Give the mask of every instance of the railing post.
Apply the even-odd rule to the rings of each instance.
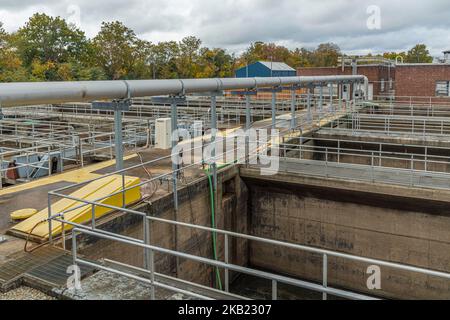
[[[49,192],[48,197],[48,223],[49,239],[49,243],[51,244],[53,243],[52,226],[52,221],[51,216],[52,218],[51,198],[51,194]]]
[[[145,248],[147,249],[144,249],[144,268],[150,272],[151,282],[151,299],[155,301],[155,288],[154,284],[155,278],[154,253],[153,250],[149,249]],[[151,244],[151,228],[150,221],[146,216],[143,217],[143,222],[144,242],[147,246]]]
[[[126,199],[125,182],[125,173],[123,172],[121,173],[122,185],[122,207],[125,208],[126,206]]]
[[[340,140],[338,140],[338,164],[340,164]]]
[[[323,263],[322,267],[323,277],[323,285],[324,289],[328,288],[328,258],[327,254],[324,254],[323,257]],[[323,292],[323,300],[327,300],[328,298],[328,296],[326,292]]]
[[[113,147],[112,138],[112,134],[109,135],[110,152],[110,158],[112,161],[113,157]]]
[[[62,220],[62,224],[61,222],[62,228],[62,244],[63,250],[66,250],[66,243],[65,228],[65,224],[64,220],[65,220],[64,214],[61,216]]]
[[[91,227],[94,231],[96,227],[95,210],[95,206],[96,205],[92,204],[91,213]]]
[[[276,280],[272,280],[272,300],[278,300],[278,293],[277,282]]]
[[[229,241],[228,234],[225,234],[224,237],[225,244],[224,246],[225,262],[228,266],[229,262]],[[229,270],[227,267],[225,270],[225,291],[228,292],[229,292]]]
[[[374,152],[372,152],[371,157],[371,175],[372,183],[376,182],[375,181],[374,172]]]
[[[51,148],[49,145],[48,149],[48,153],[47,151],[48,157],[48,176],[51,176],[52,172],[52,167],[51,152]]]
[[[77,232],[73,230],[72,233],[72,252],[73,266],[76,267],[77,265],[77,243],[76,245]]]

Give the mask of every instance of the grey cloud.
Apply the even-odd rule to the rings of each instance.
[[[183,36],[192,35],[200,37],[206,45],[225,47],[232,51],[242,50],[251,42],[260,40],[282,43],[291,47],[300,46],[313,46],[322,42],[334,41],[346,51],[353,52],[380,52],[390,50],[404,50],[418,43],[425,43],[431,47],[433,54],[439,55],[440,50],[450,48],[449,38],[450,30],[450,4],[448,0],[411,1],[389,0],[237,0],[214,1],[210,0],[127,0],[40,0],[39,9],[54,15],[67,16],[67,6],[72,5],[80,6],[82,27],[90,37],[97,33],[102,21],[120,20],[135,30],[137,34],[153,42],[165,40],[180,40]],[[10,13],[21,18],[12,28],[22,24],[27,20],[30,10],[36,7],[36,2],[29,0],[16,1],[0,0],[0,9],[4,15]],[[366,10],[369,5],[378,5],[381,9],[382,29],[373,31],[366,27],[367,15]]]

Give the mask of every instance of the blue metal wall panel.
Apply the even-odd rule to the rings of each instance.
[[[236,78],[255,77],[271,77],[269,76],[277,77],[281,77],[296,76],[296,71],[273,71],[271,75],[271,69],[258,62],[255,63],[251,64],[246,67],[241,68],[236,70],[235,74]],[[248,71],[247,70],[248,67]]]
[[[269,77],[270,75],[270,69],[269,69],[263,65],[257,62],[258,63],[251,64],[246,67],[241,68],[236,71],[236,77],[239,78],[243,78],[247,77],[247,67],[248,69],[248,77]]]

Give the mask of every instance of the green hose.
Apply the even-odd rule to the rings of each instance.
[[[212,177],[210,173],[208,173],[208,177],[210,193],[211,213],[212,228],[214,229],[216,228],[215,219],[215,209],[214,194],[212,181]],[[217,262],[218,261],[217,248],[217,233],[213,232],[212,236],[213,242],[213,252],[214,258]],[[216,267],[216,280],[219,286],[219,289],[222,290],[222,284],[219,269],[220,268]]]
[[[207,174],[209,183],[211,210],[211,218],[212,228],[216,230],[215,215],[215,209],[214,192],[213,188],[212,175],[210,171],[210,169],[204,170]],[[213,232],[212,236],[213,242],[213,251],[214,259],[218,262],[217,247],[217,233]],[[216,280],[218,284],[220,290],[222,290],[222,285],[219,268],[220,267],[216,267]],[[216,168],[219,170],[226,167],[230,165],[231,164],[225,164]]]

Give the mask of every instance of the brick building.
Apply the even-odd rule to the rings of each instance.
[[[397,97],[415,96],[424,97],[431,97],[450,98],[450,92],[449,88],[450,80],[450,64],[398,64],[396,67],[396,76],[395,93]]]
[[[445,63],[415,64],[380,64],[358,65],[357,74],[368,76],[369,82],[369,98],[404,97],[434,97],[438,100],[450,100],[450,64],[447,60]],[[296,73],[300,76],[341,75],[345,75],[352,74],[352,67],[348,66],[340,67],[312,68],[299,68]]]
[[[378,65],[373,64],[369,65],[358,66],[358,74],[367,76],[369,80],[369,97],[389,95],[394,88],[395,78],[395,68],[385,65]],[[297,71],[297,75],[302,76],[315,76],[338,75],[352,75],[352,67],[346,66],[344,68],[340,67],[305,68],[299,68]]]

